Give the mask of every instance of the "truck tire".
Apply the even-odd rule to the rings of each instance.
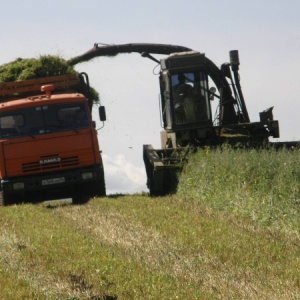
[[[102,197],[106,196],[105,182],[103,178],[99,180],[81,184],[76,190],[77,191],[73,193],[73,202],[76,203],[83,203],[87,201],[90,197]]]
[[[0,191],[0,206],[3,206],[13,203],[12,199],[13,200],[11,196],[9,196],[5,195],[3,191]]]
[[[85,193],[93,197],[101,197],[106,196],[106,192],[105,183],[104,179],[102,179],[95,181],[91,182],[87,185],[85,189],[86,189]]]
[[[4,206],[5,204],[3,194],[3,192],[0,192],[0,206]]]

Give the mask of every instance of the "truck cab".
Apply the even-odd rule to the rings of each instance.
[[[12,83],[0,83],[0,204],[6,204],[17,200],[50,199],[61,197],[72,197],[74,202],[80,202],[84,197],[99,196],[105,195],[104,169],[94,121],[92,121],[88,98],[81,92],[82,80],[75,75],[65,75],[55,77]]]

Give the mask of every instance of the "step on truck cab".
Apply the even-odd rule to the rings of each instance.
[[[91,116],[90,91],[87,74],[70,74],[17,82],[0,83],[0,205],[24,201],[73,197],[73,202],[80,202],[89,197],[106,195],[103,163],[97,137],[96,125]],[[100,106],[101,115],[100,119],[105,120],[105,108]]]

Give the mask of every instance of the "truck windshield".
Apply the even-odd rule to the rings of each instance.
[[[199,71],[193,72],[172,74],[171,78],[174,118],[176,124],[183,124],[207,121],[210,117],[209,103],[208,90],[207,77],[205,72]]]
[[[85,128],[89,127],[89,122],[86,105],[82,103],[69,103],[65,104],[58,104],[26,108],[3,113],[0,113],[0,138],[6,139],[24,136],[43,134]]]

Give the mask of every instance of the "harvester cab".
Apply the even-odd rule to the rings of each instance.
[[[200,147],[216,146],[224,143],[235,144],[239,143],[245,146],[261,146],[268,142],[269,137],[279,137],[278,121],[273,120],[272,107],[260,113],[260,121],[254,123],[250,121],[240,84],[238,51],[230,51],[230,63],[225,63],[219,68],[203,54],[195,51],[189,51],[174,53],[160,60],[161,70],[159,79],[161,96],[161,115],[163,131],[161,133],[161,149],[155,149],[150,145],[144,145],[144,159],[147,176],[147,184],[151,195],[161,195],[174,192],[177,186],[178,174],[182,168],[190,150],[194,151]],[[217,97],[216,113],[212,111],[212,100]]]
[[[239,134],[257,141],[264,142],[269,136],[278,137],[279,135],[277,121],[273,121],[272,109],[269,109],[264,112],[260,113],[260,122],[250,123],[250,121],[240,84],[238,71],[239,67],[238,51],[230,51],[230,63],[223,64],[219,70],[205,55],[195,51],[189,51],[172,54],[160,61],[161,66],[160,79],[161,101],[161,112],[164,131],[161,134],[161,144],[162,148],[177,148],[177,147],[210,145],[219,144],[224,136],[224,132],[230,133]],[[211,99],[218,98],[216,111],[212,111]]]
[[[210,104],[211,92],[208,88],[208,78],[207,73],[204,68],[204,55],[197,52],[190,52],[184,53],[173,54],[166,58],[161,60],[160,86],[161,94],[161,112],[164,131],[161,134],[161,142],[162,148],[174,148],[186,146],[191,143],[195,144],[199,143],[201,139],[209,140],[215,135],[214,133],[211,108]]]

